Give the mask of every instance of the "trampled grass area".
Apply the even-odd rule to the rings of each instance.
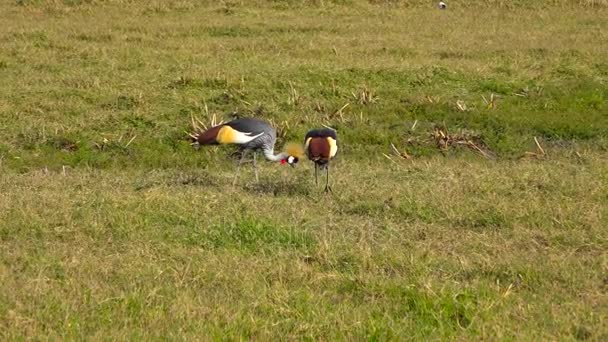
[[[0,335],[5,339],[41,337],[154,338],[236,338],[495,339],[608,339],[607,167],[608,97],[608,40],[604,1],[514,3],[478,1],[440,11],[422,2],[359,1],[329,2],[267,1],[214,3],[186,1],[4,1],[0,8]],[[287,141],[300,141],[307,129],[325,124],[338,129],[341,150],[332,170],[334,195],[324,195],[312,180],[312,165],[303,163],[295,169],[265,162],[259,185],[245,168],[237,188],[230,187],[234,166],[230,148],[191,149],[187,138],[191,117],[231,119],[230,112],[273,120],[280,131],[279,147]],[[436,128],[472,139],[491,159],[460,145],[441,152],[431,134]],[[407,161],[393,154],[390,143],[413,157]],[[546,154],[540,156],[535,136]]]

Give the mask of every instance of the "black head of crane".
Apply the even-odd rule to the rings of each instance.
[[[196,132],[188,135],[193,139],[193,144],[203,145],[232,144],[236,145],[240,148],[242,153],[237,168],[233,184],[234,186],[238,178],[241,165],[244,161],[247,154],[251,151],[253,152],[253,167],[255,174],[256,181],[258,181],[258,173],[256,161],[257,152],[261,151],[265,159],[290,165],[295,166],[303,155],[302,147],[294,143],[286,145],[285,151],[278,154],[274,154],[274,148],[276,141],[276,130],[267,122],[259,119],[251,118],[240,118],[228,122],[219,124],[205,130],[201,129],[193,122]]]
[[[315,166],[315,181],[318,186],[318,170],[326,169],[326,179],[325,192],[329,192],[332,191],[329,183],[329,163],[335,156],[338,150],[337,139],[337,135],[335,130],[328,128],[324,128],[320,129],[313,129],[306,133],[304,144],[304,149],[308,159],[314,162]]]

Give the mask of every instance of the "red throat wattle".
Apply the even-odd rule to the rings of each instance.
[[[280,162],[281,164],[285,164],[286,163],[286,159],[282,159]]]

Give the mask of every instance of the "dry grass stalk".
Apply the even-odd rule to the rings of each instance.
[[[203,132],[209,129],[209,127],[214,127],[223,124],[224,120],[218,120],[217,115],[214,113],[209,120],[209,125],[206,124],[198,118],[192,114],[191,116],[192,132],[184,131],[189,137],[192,141],[191,145],[198,145],[198,136]],[[205,108],[208,113],[207,107],[205,103]]]
[[[199,119],[197,118],[192,114],[191,116],[191,120],[192,126],[195,131],[199,131],[203,129],[206,130],[208,129],[207,125]]]
[[[345,120],[344,116],[344,112],[343,112],[350,104],[351,103],[347,103],[344,105],[333,114],[335,115],[337,114],[340,118],[341,122],[344,122]]]
[[[538,137],[534,137],[534,141],[537,148],[537,151],[533,152],[525,152],[522,158],[527,158],[525,157],[539,159],[544,157],[547,155],[545,151],[540,144],[537,138]]]
[[[591,7],[608,7],[608,0],[579,0],[579,2],[582,6]]]
[[[126,149],[133,141],[134,141],[137,136],[138,135],[134,135],[127,143],[125,146]]]
[[[103,150],[107,148],[108,147],[120,147],[125,149],[129,147],[132,142],[136,139],[137,135],[133,135],[128,141],[126,144],[122,145],[122,142],[124,135],[121,135],[119,138],[113,141],[112,140],[105,137],[103,137],[102,141],[98,143],[94,143],[94,146],[99,150]]]
[[[487,147],[480,137],[465,133],[459,134],[451,134],[444,128],[438,128],[436,127],[432,133],[432,137],[436,142],[437,145],[440,150],[447,150],[451,147],[458,146],[465,146],[472,150],[489,159],[494,159],[494,155]]]
[[[457,108],[462,111],[467,111],[467,105],[463,102],[465,101],[460,100],[459,99],[456,103]]]
[[[285,138],[290,128],[289,122],[286,120],[279,123],[277,123],[272,119],[269,120],[269,121],[271,125],[275,128],[277,139],[281,139]]]
[[[294,87],[292,82],[290,81],[289,80],[289,85],[290,89],[289,90],[288,103],[292,105],[297,106],[300,104],[301,100],[301,98],[297,91]]]
[[[319,113],[321,113],[325,112],[325,108],[326,109],[324,105],[318,101],[317,101],[314,106],[314,110]]]
[[[399,157],[405,160],[408,160],[412,158],[406,151],[401,152],[397,149],[393,143],[391,143],[391,147],[394,153]]]
[[[529,93],[528,89],[526,88],[524,89],[523,89],[518,92],[514,93],[515,96],[522,97],[528,97]]]
[[[205,113],[208,118],[209,115],[209,111],[208,106],[205,100],[203,100],[204,107]]]
[[[392,162],[396,164],[398,164],[395,160],[386,154],[384,153],[382,153],[382,155]]]
[[[359,104],[366,105],[374,103],[377,101],[378,97],[374,92],[366,86],[357,93],[353,92],[352,93],[352,94],[354,98]]]
[[[546,155],[545,151],[540,144],[537,138],[535,137],[534,136],[534,140],[539,151],[541,155]]]
[[[336,110],[332,112],[326,112],[325,115],[324,120],[327,121],[331,121],[337,118],[338,117],[340,122],[344,123],[344,122],[348,121],[347,117],[345,115],[345,109],[349,107],[351,103],[347,103],[343,105],[343,106]],[[324,107],[321,109],[325,109]]]
[[[482,94],[482,99],[484,100],[487,109],[494,109],[496,108],[496,104],[495,100],[496,98],[493,93],[491,93],[490,98],[490,100],[487,100]]]

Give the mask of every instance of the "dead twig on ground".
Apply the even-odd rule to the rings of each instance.
[[[439,149],[445,151],[452,147],[461,145],[467,147],[472,150],[489,159],[495,159],[494,155],[480,137],[473,134],[464,132],[459,134],[450,134],[446,128],[441,128],[435,127],[435,128],[431,136],[435,141]]]
[[[391,143],[391,147],[395,155],[405,160],[408,160],[412,158],[406,151],[402,151],[404,152],[399,151],[393,143]]]

